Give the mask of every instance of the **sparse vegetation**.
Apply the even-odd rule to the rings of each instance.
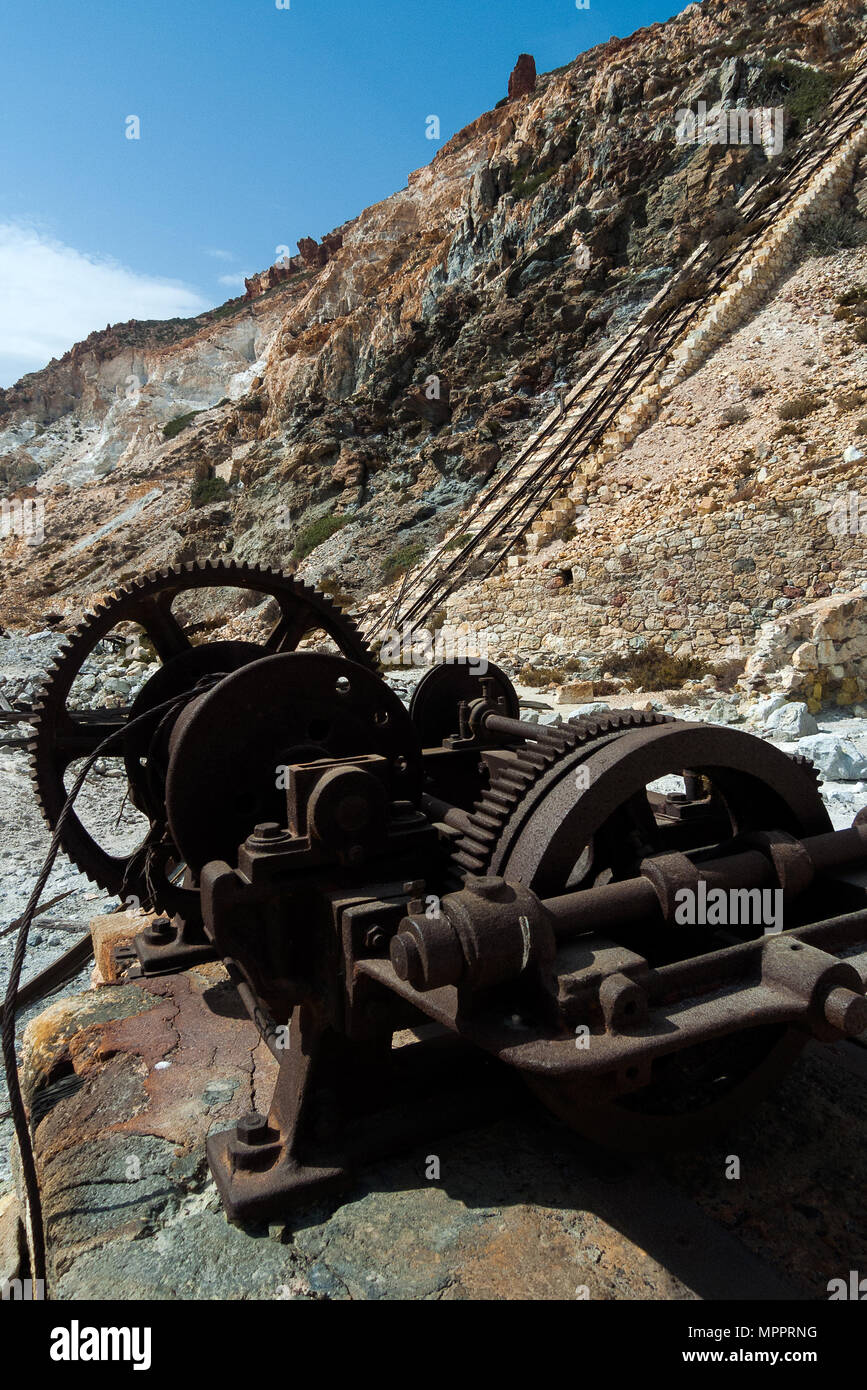
[[[857,305],[867,305],[867,285],[855,285],[848,290],[837,296],[836,302],[840,307],[844,309],[853,307]],[[846,315],[838,315],[842,318]],[[835,317],[839,316],[835,313]]]
[[[828,254],[841,249],[852,249],[865,243],[867,229],[863,220],[839,209],[816,214],[808,220],[803,230],[802,239],[804,251],[808,255],[819,256]]]
[[[328,574],[321,577],[316,584],[319,591],[328,597],[342,608],[347,609],[351,607],[353,602],[352,596],[340,587],[340,582],[334,574]]]
[[[414,566],[424,556],[426,548],[423,542],[416,541],[405,544],[391,553],[384,562],[382,573],[384,582],[389,583],[401,576]]]
[[[165,439],[170,440],[176,437],[181,431],[187,427],[198,414],[203,412],[200,410],[194,410],[176,417],[164,424],[162,433]]]
[[[699,680],[707,670],[697,658],[671,655],[659,644],[649,643],[640,650],[615,658],[609,663],[612,674],[622,676],[632,689],[657,690],[680,687],[688,680]]]
[[[300,561],[345,525],[349,517],[328,514],[318,518],[302,529],[298,535],[293,550],[293,556]]]
[[[197,480],[192,483],[190,493],[190,499],[192,507],[199,507],[225,500],[230,496],[230,488],[224,479],[220,477],[210,477]]]
[[[444,552],[461,548],[471,540],[471,534],[464,532],[451,537],[442,547]]]
[[[547,667],[537,667],[527,664],[518,671],[517,678],[518,683],[528,687],[537,688],[561,682],[561,672],[556,669]]]
[[[723,409],[721,413],[721,419],[723,423],[728,426],[743,422],[750,418],[748,409],[742,404],[734,404]]]
[[[811,393],[805,393],[781,403],[777,410],[778,417],[784,421],[802,420],[822,407],[823,403],[821,398]]]
[[[835,397],[835,405],[839,413],[856,410],[867,404],[867,392],[860,390],[852,390],[842,392]]]
[[[760,80],[761,100],[768,104],[782,104],[799,131],[820,113],[829,100],[835,85],[833,77],[826,73],[788,60],[770,60],[763,65]]]
[[[552,175],[555,171],[553,167],[548,167],[538,172],[534,175],[530,175],[529,171],[518,170],[513,177],[512,190],[517,200],[532,197],[538,190]]]

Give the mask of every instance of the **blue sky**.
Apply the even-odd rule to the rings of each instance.
[[[242,277],[275,261],[278,247],[323,234],[406,183],[408,172],[429,161],[441,143],[505,95],[508,75],[520,51],[532,52],[540,72],[560,66],[591,46],[678,12],[679,0],[590,1],[589,9],[578,9],[574,0],[288,0],[184,0],[33,0],[4,9],[0,131],[0,385],[6,385],[109,321],[196,313],[243,291]],[[429,114],[440,116],[442,141],[424,138]],[[125,138],[129,116],[140,118],[140,139]]]

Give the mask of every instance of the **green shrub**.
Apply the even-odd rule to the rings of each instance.
[[[174,438],[185,428],[186,428],[197,415],[203,412],[200,410],[194,410],[176,417],[175,417],[163,426],[163,434],[165,439],[169,440]]]
[[[471,540],[471,534],[464,532],[450,538],[442,547],[442,551],[449,551],[461,548]]]
[[[382,576],[384,582],[389,583],[401,576],[414,566],[423,556],[426,551],[426,547],[422,541],[408,543],[400,547],[389,555],[383,565]]]
[[[297,536],[293,552],[296,559],[301,560],[345,525],[349,521],[348,517],[329,514],[317,519],[304,528]]]
[[[514,175],[512,183],[512,190],[517,200],[522,200],[533,196],[538,190],[552,175],[556,171],[552,168],[546,168],[534,175],[530,175],[528,171],[519,171]]]
[[[199,479],[191,485],[190,498],[192,506],[198,507],[225,500],[230,494],[230,490],[225,480],[220,477]]]
[[[827,73],[786,60],[770,60],[763,65],[760,80],[761,99],[766,102],[783,104],[799,130],[818,115],[827,103],[834,89],[834,79]]]

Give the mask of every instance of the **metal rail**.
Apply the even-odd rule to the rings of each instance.
[[[782,210],[800,194],[821,164],[847,141],[867,113],[867,64],[861,64],[846,84],[837,91],[826,108],[825,123],[807,134],[797,148],[753,183],[735,204],[736,211],[750,214],[745,233],[728,253],[718,258],[712,242],[704,242],[643,309],[631,327],[605,351],[589,375],[589,399],[561,439],[548,450],[544,444],[562,425],[563,416],[553,415],[494,482],[462,523],[462,529],[474,530],[469,540],[443,568],[446,539],[415,575],[405,575],[396,600],[389,610],[391,624],[410,623],[419,626],[468,577],[469,566],[478,559],[480,548],[497,552],[477,578],[488,578],[562,489],[564,473],[573,473],[576,463],[589,452],[635,391],[665,359],[696,317],[714,300],[741,260],[753,251]],[[707,282],[702,297],[664,304],[696,274]],[[541,451],[539,464],[525,478],[520,476],[528,461]],[[407,591],[418,591],[402,615],[400,609]],[[372,637],[381,631],[386,622],[382,617],[369,628]],[[500,504],[486,517],[501,496]]]

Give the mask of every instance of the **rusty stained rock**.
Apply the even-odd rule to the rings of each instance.
[[[532,94],[535,90],[537,77],[535,62],[533,56],[528,54],[521,54],[509,78],[508,87],[508,97],[510,101],[518,99],[523,96]]]
[[[857,1265],[867,1233],[861,1208],[865,1160],[861,1130],[850,1118],[862,1112],[867,1077],[840,1066],[829,1050],[816,1047],[798,1065],[780,1093],[702,1153],[633,1162],[603,1156],[547,1122],[542,1112],[437,1141],[364,1170],[346,1196],[306,1206],[271,1231],[273,1236],[227,1223],[205,1164],[204,1138],[251,1108],[267,1111],[276,1067],[239,1005],[219,966],[209,964],[180,975],[108,987],[57,1002],[29,1026],[25,1048],[24,1079],[27,1098],[60,1096],[36,1127],[36,1155],[44,1196],[52,1295],[56,1298],[574,1299],[681,1299],[733,1297],[826,1297],[826,1280]],[[726,1178],[728,1155],[741,1157],[742,1181]],[[430,1156],[439,1158],[439,1177],[428,1178]],[[829,1152],[826,1135],[840,1136]],[[80,1083],[69,1091],[70,1070]]]

